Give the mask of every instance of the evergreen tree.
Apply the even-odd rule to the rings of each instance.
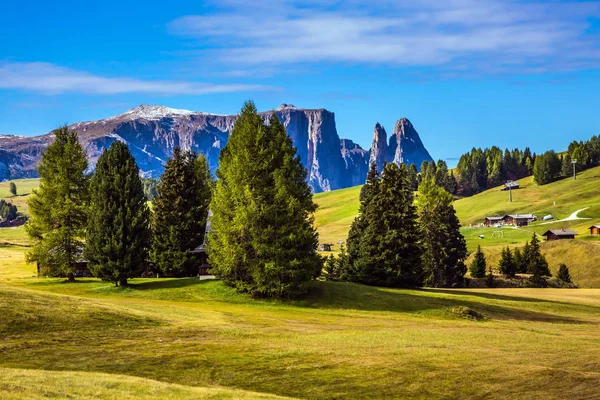
[[[306,181],[307,174],[285,129],[274,113],[270,117],[270,125],[265,125],[253,102],[246,102],[233,129],[229,141],[221,153],[217,175],[218,179],[211,207],[213,214],[211,224],[213,231],[208,238],[208,252],[216,274],[228,284],[243,292],[248,292],[255,295],[289,297],[306,292],[309,281],[320,274],[322,266],[321,258],[317,253],[318,236],[313,226],[313,213],[317,209],[312,199],[312,192]]]
[[[559,266],[559,270],[557,276],[558,279],[564,282],[568,283],[572,283],[572,282],[569,270],[565,263],[561,263]]]
[[[25,228],[34,243],[26,258],[28,262],[36,262],[47,269],[51,275],[67,275],[70,281],[74,281],[74,273],[77,263],[82,260],[83,240],[87,219],[86,208],[89,197],[88,178],[85,173],[88,165],[85,151],[79,142],[77,133],[63,126],[53,132],[55,139],[44,151],[38,167],[40,178],[39,188],[34,191],[28,202],[31,217]]]
[[[549,268],[548,263],[545,258],[542,254],[540,248],[540,242],[535,233],[533,233],[532,238],[529,244],[530,248],[529,249],[527,260],[527,272],[534,275],[547,276],[551,276]]]
[[[514,277],[517,271],[517,266],[515,262],[515,257],[508,246],[502,250],[501,254],[501,258],[499,262],[499,271],[503,274],[508,277]],[[520,251],[519,256],[520,258]],[[516,256],[516,250],[515,253]]]
[[[460,231],[460,224],[452,204],[452,195],[442,188],[436,185],[434,181],[430,179],[422,182],[419,188],[417,203],[421,236],[421,243],[423,251],[423,257],[424,279],[425,285],[435,287],[451,287],[462,286],[466,269],[464,262],[467,256],[466,242]]]
[[[385,167],[376,192],[368,203],[364,214],[365,228],[359,240],[358,253],[357,257],[352,259],[351,267],[355,273],[353,281],[373,285],[396,287],[414,287],[422,285],[421,250],[419,243],[419,234],[416,211],[413,201],[413,193],[410,187],[406,166],[390,163]]]
[[[496,281],[494,276],[492,267],[490,266],[487,273],[485,277],[486,279],[486,286],[490,288],[494,288],[496,285]]]
[[[481,246],[480,248],[479,244],[477,250],[474,256],[474,259],[469,268],[470,274],[473,278],[483,278],[486,273],[486,260],[485,256],[481,250]]]
[[[189,151],[184,152],[177,146],[166,164],[165,169],[157,188],[157,195],[153,201],[152,238],[151,258],[163,274],[171,276],[188,276],[197,274],[200,263],[200,259],[188,253],[203,242],[208,212],[208,206],[211,198],[212,182],[205,158]]]
[[[99,157],[95,174],[90,181],[90,200],[88,224],[86,234],[85,257],[90,261],[90,269],[95,276],[122,286],[127,285],[127,279],[136,276],[142,269],[147,257],[150,240],[149,222],[150,214],[139,173],[139,169],[126,144],[116,141]]]
[[[570,153],[569,155],[568,151],[562,158],[562,164],[561,175],[564,177],[568,177],[572,175],[573,166],[572,166]]]
[[[523,256],[521,251],[519,248],[515,248],[513,252],[513,261],[516,273],[526,273],[526,265],[524,265],[523,260]]]
[[[17,218],[17,207],[10,202],[7,201],[3,199],[0,199],[0,219],[11,221]]]
[[[10,182],[9,186],[9,190],[12,195],[15,196],[17,195],[17,188],[15,183],[14,182]]]

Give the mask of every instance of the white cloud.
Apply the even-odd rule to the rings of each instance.
[[[27,90],[51,94],[70,93],[80,93],[105,95],[131,93],[140,93],[164,95],[195,95],[237,92],[270,90],[275,88],[269,86],[248,84],[219,84],[195,82],[161,81],[116,77],[104,77],[77,70],[61,67],[53,64],[37,62],[27,63],[16,63],[0,63],[0,89],[12,89]]]
[[[486,70],[560,70],[600,65],[600,40],[587,31],[589,27],[588,18],[600,16],[600,7],[598,2],[535,2],[488,0],[473,0],[345,1],[304,1],[286,0],[261,2],[261,8],[249,7],[247,1],[223,0],[213,14],[184,16],[168,24],[172,33],[199,41],[207,57],[215,57],[223,63],[234,65],[272,66],[281,64],[336,62],[399,66],[426,66],[449,67],[467,64],[469,69]]]

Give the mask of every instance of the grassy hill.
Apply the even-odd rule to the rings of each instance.
[[[466,398],[584,399],[595,396],[600,382],[597,332],[600,321],[600,290],[514,289],[474,290],[395,290],[344,283],[314,282],[308,295],[296,301],[258,300],[234,292],[219,282],[190,279],[134,279],[127,289],[91,278],[67,285],[60,280],[31,278],[29,269],[12,269],[10,281],[4,276],[5,266],[0,260],[0,397],[17,399],[76,397],[86,395],[90,398],[267,398],[272,395],[306,398]]]

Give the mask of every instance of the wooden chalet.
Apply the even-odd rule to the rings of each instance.
[[[534,214],[510,214],[505,216],[504,220],[506,225],[523,226],[528,226],[529,224],[537,219]]]
[[[324,251],[331,252],[332,250],[333,244],[322,243],[324,244],[320,244],[318,250],[320,251]]]
[[[489,216],[491,217],[486,217],[484,223],[485,226],[490,227],[498,223],[502,224],[504,221],[505,216]]]
[[[593,236],[600,235],[600,225],[592,225],[590,228],[589,226],[590,234],[591,235]]]
[[[201,265],[199,269],[199,275],[209,275],[209,270],[211,267],[208,263],[208,258],[206,250],[206,241],[208,234],[212,232],[210,220],[212,216],[212,211],[209,210],[207,220],[205,231],[204,239],[202,244],[189,252],[189,254],[195,255],[195,256],[199,257],[201,261]]]
[[[554,230],[549,230],[545,232],[542,236],[545,236],[548,241],[552,240],[575,239],[575,235],[577,235],[573,230],[567,229],[558,229]]]
[[[488,227],[493,226],[497,224],[505,225],[522,226],[526,226],[538,219],[532,214],[508,214],[503,216],[494,216],[486,217],[484,221],[484,225]]]

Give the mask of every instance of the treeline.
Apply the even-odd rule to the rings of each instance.
[[[153,214],[149,209],[138,167],[126,144],[116,141],[99,158],[93,176],[85,174],[88,165],[85,152],[80,143],[76,132],[64,127],[54,131],[55,139],[44,152],[38,168],[41,183],[28,201],[31,217],[25,227],[34,244],[27,254],[27,260],[39,264],[50,276],[67,276],[71,282],[81,262],[87,262],[93,276],[125,286],[128,279],[139,275],[150,266],[166,276],[178,276],[191,273],[201,262],[187,252],[202,243],[212,183],[204,157],[176,148],[165,168],[164,178],[158,186]],[[171,258],[164,260],[160,246],[181,247],[180,241],[185,241],[186,251],[170,252]],[[174,191],[178,193],[177,199],[160,202]],[[162,234],[166,229],[173,234]],[[159,241],[152,241],[152,237],[158,237]]]
[[[411,167],[390,163],[385,166],[380,176],[374,165],[371,166],[366,183],[362,189],[359,213],[353,222],[347,240],[347,246],[338,257],[328,257],[325,268],[326,279],[354,282],[380,286],[397,287],[459,287],[464,285],[464,276],[467,269],[464,263],[467,253],[465,240],[460,231],[460,225],[452,204],[453,196],[437,184],[433,178],[421,180],[415,202],[411,179]]]
[[[498,266],[498,271],[505,276],[509,278],[515,277],[516,273],[526,274],[530,274],[529,285],[533,287],[548,287],[545,277],[552,277],[548,263],[540,248],[540,242],[535,233],[533,233],[531,241],[526,243],[522,248],[517,247],[512,251],[508,246],[502,249],[501,256]],[[489,277],[493,275],[491,265],[488,270],[485,257],[479,245],[469,269],[472,277],[479,278]],[[571,284],[570,277],[568,273],[568,268],[564,265],[563,270],[557,278]],[[493,284],[493,278],[486,279],[490,288]]]
[[[464,196],[468,196],[473,195],[492,187],[497,186],[509,180],[517,180],[523,178],[532,174],[536,158],[536,154],[531,152],[528,147],[523,150],[517,149],[512,150],[506,149],[503,151],[494,145],[492,148],[487,148],[483,150],[480,148],[473,148],[470,153],[466,153],[461,156],[456,169],[457,173],[457,194]]]
[[[552,151],[548,151],[538,156],[535,163],[533,173],[535,182],[540,185],[546,184],[564,178],[572,176],[574,170],[581,171],[600,165],[600,137],[594,135],[589,141],[574,141],[569,144],[568,149],[564,154],[559,155]],[[575,166],[573,166],[572,160],[576,160]]]
[[[15,220],[17,217],[17,207],[10,202],[3,200],[5,199],[0,199],[0,219],[4,220],[9,221]]]
[[[86,175],[87,164],[86,155],[75,132],[64,127],[54,131],[55,139],[46,149],[39,165],[40,185],[28,201],[32,217],[25,227],[34,244],[27,254],[27,261],[36,263],[54,276],[67,276],[71,282],[80,263],[87,262],[94,276],[123,286],[150,264],[164,276],[188,276],[197,274],[202,260],[189,252],[204,243],[208,210],[212,212],[211,222],[213,230],[206,242],[213,273],[238,290],[255,295],[289,297],[305,292],[309,281],[321,274],[322,260],[317,251],[318,237],[313,225],[313,213],[316,209],[310,188],[306,182],[306,173],[287,133],[274,113],[266,124],[252,102],[245,104],[225,148],[221,151],[218,182],[213,181],[204,156],[176,148],[167,162],[160,181],[141,180],[137,165],[126,144],[116,141],[100,156],[93,176]],[[151,212],[146,202],[151,195],[155,195]]]

